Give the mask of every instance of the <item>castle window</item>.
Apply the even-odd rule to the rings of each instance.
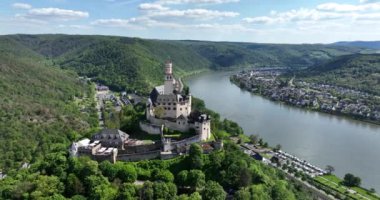
[[[171,103],[168,103],[168,105],[171,105]]]
[[[171,110],[171,108],[169,107],[166,109]]]
[[[180,124],[180,122],[177,123]]]
[[[180,111],[182,111],[182,108],[180,108]]]
[[[166,103],[161,104],[164,105],[166,105]]]
[[[174,107],[173,110],[176,110],[176,107]]]
[[[176,105],[176,103],[173,103],[173,105]]]

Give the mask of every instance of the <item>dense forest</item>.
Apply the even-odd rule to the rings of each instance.
[[[380,54],[356,54],[352,55],[347,55],[339,57],[320,65],[314,66],[295,74],[296,77],[300,79],[312,82],[330,84],[339,86],[344,87],[348,87],[356,90],[363,91],[376,95],[380,95]]]
[[[135,90],[146,93],[150,87],[160,82],[164,61],[171,58],[174,63],[174,68],[176,76],[183,76],[205,70],[247,66],[264,67],[277,67],[300,68],[311,66],[328,60],[337,56],[359,52],[363,49],[356,47],[347,47],[315,44],[293,45],[242,43],[219,42],[151,40],[136,38],[101,36],[44,35],[9,35],[0,37],[0,40],[11,40],[19,46],[46,58],[57,66],[76,71],[79,75],[90,77],[109,86],[115,90]]]
[[[97,117],[94,109],[90,105],[81,110],[74,100],[84,99],[92,93],[91,86],[85,82],[81,82],[76,74],[72,72],[67,72],[52,66],[48,61],[34,52],[22,47],[17,43],[11,40],[0,40],[0,150],[0,169],[20,167],[22,162],[32,162],[40,158],[52,148],[55,144],[64,145],[68,145],[69,141],[79,137],[79,133],[83,133],[92,127],[97,126]]]
[[[345,46],[358,47],[372,49],[380,49],[380,41],[343,41],[341,42],[337,42],[332,44],[334,45],[341,46]]]
[[[0,181],[0,199],[195,199],[225,199],[229,193],[236,199],[309,199],[310,195],[296,184],[286,179],[281,172],[253,160],[241,152],[235,144],[226,142],[225,149],[204,155],[198,145],[193,145],[189,155],[166,161],[157,160],[128,163],[119,162],[113,165],[107,162],[98,163],[87,158],[69,158],[67,148],[71,142],[80,138],[89,137],[96,132],[98,124],[95,106],[93,83],[79,76],[88,76],[117,90],[137,91],[144,94],[155,84],[161,82],[163,63],[166,59],[172,59],[174,63],[175,75],[182,76],[207,70],[244,66],[302,68],[325,62],[338,56],[360,52],[362,48],[321,45],[283,45],[217,42],[148,40],[136,38],[95,36],[42,35],[9,35],[0,37],[0,170],[8,175]],[[243,132],[239,125],[226,119],[222,120],[218,114],[207,109],[202,101],[194,98],[193,108],[213,115],[212,128],[215,137],[222,140],[234,135],[244,140]],[[126,131],[135,128],[134,123],[137,118],[130,113],[141,114],[141,109],[130,107],[120,116],[120,127]],[[24,163],[31,163],[31,167],[21,167]]]
[[[157,160],[111,164],[109,161],[97,162],[85,157],[75,158],[68,158],[63,151],[51,152],[46,155],[46,159],[40,160],[30,168],[9,172],[10,177],[0,181],[0,198],[7,199],[64,199],[69,198],[75,200],[92,199],[102,199],[106,200],[117,199],[142,199],[151,200],[156,199],[201,200],[224,200],[227,196],[227,192],[233,192],[233,198],[238,200],[259,199],[293,200],[298,199],[311,199],[311,195],[295,183],[286,180],[284,175],[280,171],[258,162],[243,153],[235,144],[226,143],[225,150],[215,151],[210,154],[203,154],[201,147],[197,144],[191,145],[189,155],[163,161]]]

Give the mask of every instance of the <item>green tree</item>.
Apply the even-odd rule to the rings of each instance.
[[[85,190],[82,182],[78,178],[75,174],[71,173],[70,175],[69,173],[66,183],[66,185],[65,190],[66,188],[66,194],[70,197],[76,195],[84,194],[84,190]]]
[[[327,165],[325,169],[326,170],[328,174],[333,174],[331,173],[335,171],[335,168],[333,166],[329,165]]]
[[[256,144],[258,142],[259,138],[259,136],[255,134],[249,136],[250,141],[252,144]]]
[[[180,171],[177,175],[175,180],[178,187],[184,187],[188,185],[188,181],[187,183],[188,177],[188,172],[187,170],[184,170]]]
[[[187,182],[192,189],[193,190],[195,191],[203,189],[203,188],[205,184],[205,174],[200,170],[190,170],[187,176]]]
[[[131,183],[124,183],[124,184],[120,186],[120,189],[118,199],[122,200],[125,199],[134,199],[136,195],[136,189],[135,185],[134,185]]]
[[[360,186],[361,182],[361,179],[360,178],[353,175],[354,174],[347,173],[344,177],[343,184],[349,187],[356,187]]]
[[[238,190],[234,195],[234,199],[237,200],[249,200],[251,199],[251,195],[249,191],[249,190],[246,189],[246,188],[242,188]]]
[[[208,186],[203,190],[202,195],[202,199],[207,200],[225,200],[226,197],[226,193],[221,185],[218,183],[214,181],[207,181],[206,185]]]
[[[154,199],[174,199],[176,196],[177,190],[176,186],[172,183],[158,182],[154,182],[153,185],[154,195]]]
[[[272,187],[271,196],[273,200],[295,200],[295,197],[293,193],[287,189],[287,183],[284,181],[276,181],[275,185]]]
[[[202,196],[197,192],[192,193],[189,197],[189,200],[202,200]]]
[[[55,194],[60,194],[63,192],[64,188],[64,187],[63,183],[60,182],[58,177],[54,176],[47,176],[39,175],[35,181],[34,180],[35,188],[35,189],[31,194],[32,199],[40,199],[46,197],[48,197]]]
[[[156,181],[173,182],[174,180],[174,175],[168,170],[157,170],[157,169],[153,171],[153,174],[152,174],[155,181]]]
[[[196,143],[192,143],[190,147],[189,152],[190,165],[192,169],[201,169],[203,166],[204,165],[202,155],[203,155],[203,151],[200,145]]]
[[[112,164],[110,161],[106,160],[107,161],[104,161],[99,164],[99,168],[104,176],[108,177],[110,181],[114,180],[114,179],[117,175],[119,170],[117,165]]]
[[[146,181],[143,185],[143,186],[140,190],[140,198],[146,200],[153,200],[154,198],[154,196],[153,183],[149,181]]]
[[[274,151],[278,151],[281,150],[282,146],[279,144],[277,144],[274,149]]]
[[[99,184],[101,185],[97,185],[93,190],[93,193],[91,193],[90,198],[96,200],[111,200],[116,199],[117,195],[117,189],[113,187],[109,184]]]
[[[119,167],[118,174],[118,178],[120,178],[123,182],[127,182],[132,183],[137,180],[137,174],[136,170],[134,166],[129,164],[121,164]]]
[[[66,157],[64,154],[64,152],[55,152],[53,153],[49,153],[45,158],[42,166],[46,173],[50,175],[54,175],[58,177],[62,180],[66,178],[66,170],[68,166]]]
[[[92,175],[85,178],[84,183],[84,185],[86,189],[86,196],[89,196],[95,193],[96,187],[103,184],[109,185],[109,181],[104,177],[100,175]]]

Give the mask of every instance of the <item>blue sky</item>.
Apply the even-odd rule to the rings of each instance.
[[[319,0],[315,1],[305,0],[28,0],[0,0],[0,34],[29,33],[33,34],[44,33],[85,34],[115,35],[148,38],[165,39],[187,39],[221,41],[235,41],[273,43],[328,43],[337,41],[358,40],[380,40],[380,0],[349,0],[345,1],[337,0]]]

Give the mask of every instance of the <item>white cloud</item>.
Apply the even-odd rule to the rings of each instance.
[[[92,22],[90,24],[95,26],[112,27],[124,28],[141,29],[145,29],[146,26],[151,23],[152,20],[148,19],[150,18],[141,17],[137,17],[139,18],[121,19],[116,18],[106,19],[99,19]]]
[[[380,0],[359,0],[360,3],[370,3],[377,2]]]
[[[67,28],[82,29],[90,29],[91,27],[87,25],[77,25],[75,24],[71,25],[67,25],[62,24],[58,25],[58,28]]]
[[[170,10],[154,12],[149,13],[148,16],[151,17],[155,18],[160,17],[174,17],[178,18],[179,17],[197,19],[201,19],[205,20],[218,18],[233,17],[239,16],[239,13],[235,12],[221,11],[216,10],[200,9],[189,9],[185,10]]]
[[[262,17],[246,18],[242,18],[243,22],[257,24],[268,24],[275,23],[278,19],[265,16],[260,16]]]
[[[355,12],[372,11],[370,10],[375,11],[380,10],[380,3],[372,3],[355,5],[351,4],[347,4],[331,3],[324,3],[326,4],[321,4],[317,6],[317,9],[323,11],[342,12]]]
[[[30,9],[33,7],[29,4],[23,3],[16,3],[12,4],[12,7],[19,9]]]
[[[201,4],[215,4],[232,3],[241,1],[239,0],[158,0],[158,3],[163,4],[184,4],[188,3]]]
[[[159,10],[163,11],[164,10],[169,10],[169,8],[167,7],[162,6],[161,4],[153,3],[142,3],[144,4],[140,4],[139,7],[140,10]]]
[[[257,31],[257,30],[243,26],[242,24],[226,24],[212,23],[194,24],[178,23],[159,21],[143,17],[139,18],[121,19],[101,19],[91,22],[92,25],[109,27],[128,28],[138,29],[155,28],[163,28],[167,29],[186,30],[213,30],[213,31],[217,30],[225,32],[235,32],[233,31],[251,32]]]
[[[68,20],[72,20],[85,18],[89,17],[89,13],[87,12],[71,10],[62,9],[58,8],[37,8],[35,9],[31,9],[24,15],[17,15],[18,17],[27,18],[33,18],[43,20],[64,20],[64,21]]]
[[[265,24],[284,23],[288,22],[305,21],[317,21],[334,20],[339,19],[345,17],[346,14],[342,13],[328,12],[322,12],[315,9],[310,9],[300,8],[302,9],[294,10],[289,10],[291,11],[276,13],[278,12],[272,12],[272,14],[268,16],[253,17],[249,18],[244,18],[243,21],[247,23],[258,24]]]
[[[313,9],[309,9],[301,8],[296,10],[292,10],[284,12],[278,12],[272,11],[269,15],[265,16],[253,17],[244,18],[242,21],[246,23],[257,24],[276,24],[280,23],[284,24],[289,23],[303,21],[311,21],[323,23],[326,21],[334,21],[341,20],[342,23],[346,23],[352,21],[376,20],[380,19],[380,3],[356,4],[358,5],[350,4],[326,3],[317,6]]]

